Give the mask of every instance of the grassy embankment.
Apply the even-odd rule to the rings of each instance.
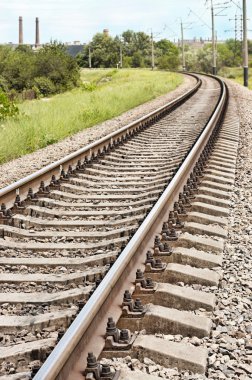
[[[243,68],[233,67],[234,68],[225,67],[220,70],[218,74],[223,77],[233,80],[238,83],[242,85],[243,85]],[[252,91],[252,67],[250,67],[249,68],[249,89],[251,89]],[[250,65],[251,66],[252,58],[251,54],[249,57]]]
[[[49,145],[65,138],[77,132],[118,115],[134,107],[172,90],[182,83],[183,79],[181,75],[172,73],[144,70],[134,70],[83,70],[81,74],[83,84],[83,88],[77,88],[69,92],[55,96],[51,98],[32,101],[27,101],[19,105],[20,115],[17,120],[10,120],[0,125],[0,163],[3,163]]]

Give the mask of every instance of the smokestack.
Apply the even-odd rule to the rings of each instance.
[[[19,18],[19,45],[23,44],[23,19],[21,15]]]
[[[40,41],[39,28],[39,19],[40,18],[36,17],[36,32],[35,43],[35,47],[38,47],[40,45]]]

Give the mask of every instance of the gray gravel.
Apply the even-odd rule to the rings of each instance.
[[[252,285],[252,263],[251,259],[252,245],[252,152],[252,92],[231,81],[227,81],[232,95],[235,98],[240,119],[240,138],[235,185],[231,201],[231,209],[229,233],[225,246],[223,266],[223,277],[220,289],[215,288],[210,289],[215,293],[217,300],[217,305],[212,317],[214,326],[211,338],[199,339],[195,337],[191,338],[184,338],[179,335],[175,336],[171,335],[167,336],[158,334],[158,338],[179,342],[188,343],[197,346],[204,346],[209,349],[209,362],[207,375],[197,375],[186,372],[179,373],[176,368],[172,369],[167,369],[153,362],[149,358],[145,358],[143,363],[129,357],[122,359],[104,360],[117,370],[121,368],[155,375],[159,378],[164,378],[172,380],[213,379],[248,380],[252,378],[252,299],[251,295]]]
[[[251,260],[252,242],[251,238],[252,234],[252,153],[251,149],[252,141],[252,92],[233,82],[228,81],[232,96],[236,99],[240,121],[240,141],[238,154],[236,178],[232,200],[232,206],[228,239],[225,245],[222,286],[217,293],[218,304],[214,316],[215,327],[211,344],[211,355],[209,359],[209,371],[208,378],[215,379],[252,379],[252,311],[252,300],[251,296],[252,284],[251,276],[252,264]]]
[[[143,116],[147,113],[152,111],[183,94],[195,84],[195,79],[190,77],[185,77],[184,83],[175,90],[165,95],[159,97],[153,100],[126,112],[119,116],[76,134],[57,143],[7,163],[0,166],[0,176],[1,180],[0,185],[0,189],[10,184],[55,161],[98,139],[103,137]]]

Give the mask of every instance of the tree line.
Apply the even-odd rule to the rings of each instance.
[[[77,57],[78,64],[82,67],[89,67],[89,58],[91,58],[92,67],[97,68],[115,67],[120,64],[120,50],[122,51],[123,63],[123,68],[140,68],[151,67],[152,45],[152,41],[150,36],[143,32],[135,32],[131,30],[128,30],[122,33],[121,37],[118,36],[114,37],[101,33],[96,34],[93,38],[91,42],[86,45],[81,53]],[[153,41],[155,54],[155,65],[160,69],[165,69],[176,70],[179,66],[179,50],[177,46],[167,39],[162,39],[157,42]]]
[[[242,42],[234,39],[229,39],[222,43],[218,43],[216,51],[217,57],[217,70],[227,67],[227,68],[236,67],[242,66]],[[212,73],[212,46],[210,43],[205,45],[200,49],[195,50],[186,46],[186,50],[185,54],[186,58],[186,66],[187,70],[198,71],[208,73]],[[249,41],[248,48],[250,56],[252,53],[252,41]],[[252,62],[250,62],[250,67],[252,66]]]
[[[172,70],[181,69],[181,49],[166,38],[154,42],[149,35],[143,32],[135,32],[131,30],[127,30],[120,36],[113,37],[102,33],[95,34],[90,43],[85,45],[82,52],[74,58],[69,55],[64,45],[56,41],[46,45],[35,51],[30,46],[20,45],[14,49],[5,45],[0,46],[0,120],[18,113],[18,108],[11,101],[15,100],[32,99],[55,94],[69,90],[80,85],[80,67],[89,67],[91,60],[92,68],[114,68],[120,66],[120,60],[122,55],[122,67],[127,68],[150,68],[152,64],[152,45],[154,50],[155,67],[159,69]],[[197,49],[185,45],[186,70],[210,73],[212,69],[212,49],[211,44],[204,44],[203,48]],[[242,58],[242,43],[229,38],[225,43],[217,44],[217,68],[241,66]],[[249,41],[249,53],[252,54],[252,41]]]
[[[146,68],[151,67],[152,44],[151,37],[143,32],[136,32],[129,30],[122,33],[121,37],[117,36],[114,38],[106,34],[98,33],[92,38],[91,42],[86,45],[81,53],[77,57],[77,61],[80,67],[88,68],[90,64],[90,59],[92,68],[103,68],[120,66],[120,50],[122,51],[123,63],[123,68]],[[177,70],[181,68],[181,49],[169,40],[163,39],[153,43],[154,48],[155,66],[159,69]],[[196,49],[189,45],[185,45],[186,70],[205,72],[208,73],[212,71],[212,47],[210,43],[204,45],[200,48]],[[217,68],[220,69],[224,67],[236,67],[242,65],[242,43],[233,39],[228,39],[226,42],[217,44]],[[252,41],[249,41],[249,54],[252,54]]]

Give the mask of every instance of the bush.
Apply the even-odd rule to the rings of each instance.
[[[81,84],[81,88],[83,91],[87,91],[91,92],[95,90],[96,90],[97,87],[95,83],[87,82]]]
[[[34,80],[34,86],[40,91],[38,92],[44,96],[47,96],[55,93],[56,91],[55,85],[54,84],[49,78],[43,77],[36,77]]]
[[[8,99],[7,95],[2,92],[0,92],[0,121],[4,120],[8,118],[16,116],[19,112],[18,107],[12,102]]]
[[[15,49],[6,49],[0,46],[0,90],[7,93],[12,90],[14,90],[21,94],[25,91],[30,90],[34,87],[44,96],[65,91],[70,90],[79,84],[80,76],[79,69],[75,59],[69,56],[64,45],[53,41],[50,45],[43,46],[39,51],[35,52],[28,46],[25,45],[19,46]]]
[[[0,91],[5,92],[3,93],[7,93],[8,91],[8,81],[2,76],[0,76]]]
[[[43,77],[48,79],[54,84],[55,88],[53,92],[62,92],[71,89],[79,84],[80,76],[79,68],[75,60],[67,54],[66,49],[64,45],[56,42],[54,42],[49,45],[46,45],[42,48],[36,53],[36,65],[35,69],[37,74],[36,77]],[[52,86],[50,90],[53,90]],[[50,88],[49,81],[48,83]]]
[[[37,95],[36,97],[36,92],[32,89],[27,89],[29,90],[24,90],[21,95],[21,99],[24,100],[32,100],[36,99]]]
[[[160,57],[159,56],[158,63],[158,68],[166,70],[174,70],[178,67],[179,63],[179,59],[177,56],[173,55],[164,55]]]

